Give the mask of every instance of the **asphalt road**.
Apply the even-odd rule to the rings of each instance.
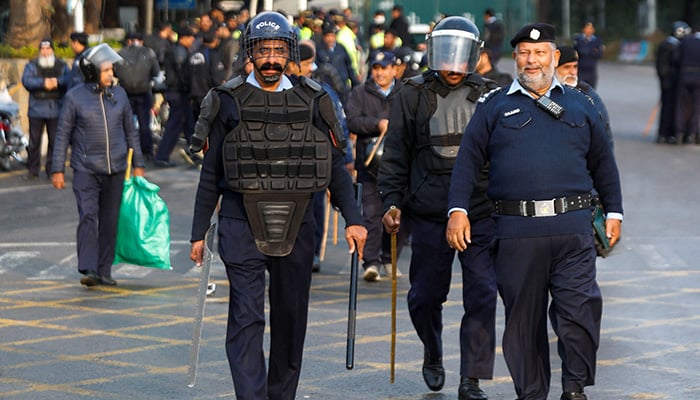
[[[195,388],[187,388],[187,369],[199,272],[188,259],[190,222],[197,172],[173,156],[180,165],[172,170],[147,170],[147,178],[158,185],[171,213],[172,272],[122,265],[113,270],[119,286],[88,289],[79,286],[75,250],[76,207],[71,189],[57,191],[46,181],[27,183],[22,180],[23,170],[0,174],[0,399],[207,399],[234,398],[223,345],[227,308],[227,284],[221,262],[213,264],[212,278],[220,287],[207,303],[198,379]],[[700,215],[696,212],[700,163],[700,146],[671,146],[654,144],[655,124],[647,134],[647,124],[659,96],[656,75],[650,65],[602,64],[599,91],[610,112],[626,202],[622,241],[608,258],[599,260],[598,277],[605,301],[596,385],[585,390],[590,399],[607,400],[700,399],[700,266]],[[396,383],[389,383],[391,281],[359,282],[357,337],[354,369],[345,370],[349,257],[342,239],[334,246],[332,232],[322,271],[314,276],[304,363],[298,395],[299,399],[393,399],[456,400],[459,375],[458,329],[461,316],[459,268],[455,268],[451,293],[444,309],[446,386],[440,393],[430,393],[421,379],[422,347],[413,330],[406,309],[407,276],[399,278]],[[512,399],[516,397],[499,346],[493,380],[481,382],[491,399]],[[552,335],[552,389],[549,400],[559,399],[560,370]],[[503,310],[498,306],[497,336],[502,334]],[[400,269],[408,271],[408,251],[401,258]]]

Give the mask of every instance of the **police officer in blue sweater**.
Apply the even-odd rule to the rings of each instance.
[[[496,90],[483,98],[464,133],[452,176],[449,205],[450,217],[446,234],[449,244],[460,251],[472,246],[470,196],[474,191],[479,169],[489,161],[488,197],[495,203],[496,215],[495,265],[498,288],[505,308],[506,322],[503,340],[503,352],[519,399],[547,400],[551,376],[547,324],[548,303],[550,297],[549,317],[558,339],[558,352],[562,362],[562,400],[585,400],[584,387],[594,384],[597,350],[599,345],[602,298],[596,279],[596,252],[591,224],[591,192],[595,187],[607,212],[606,235],[613,246],[620,237],[622,214],[622,199],[619,175],[610,138],[595,106],[579,91],[561,84],[556,78],[554,70],[559,58],[555,43],[555,29],[551,25],[538,23],[524,26],[512,40],[517,78],[508,88]]]
[[[449,292],[455,253],[444,238],[447,221],[447,207],[450,178],[461,137],[481,95],[496,87],[495,81],[487,82],[474,72],[482,44],[477,27],[464,17],[448,17],[438,22],[427,40],[429,71],[408,80],[391,104],[388,129],[377,181],[385,212],[382,221],[388,234],[406,230],[406,215],[410,218],[413,239],[411,243],[412,252],[409,270],[410,289],[407,296],[408,309],[415,329],[424,346],[424,356],[422,372],[425,383],[433,391],[441,390],[445,382],[445,372],[442,361],[442,306]],[[462,268],[462,295],[464,311],[460,331],[460,385],[458,391],[459,400],[483,400],[488,398],[479,385],[479,379],[490,379],[493,373],[495,342],[496,285],[490,247],[495,229],[491,214],[494,209],[485,192],[486,178],[485,173],[480,180],[481,184],[469,200],[474,220],[474,246],[457,254]]]

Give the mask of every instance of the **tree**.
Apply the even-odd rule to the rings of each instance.
[[[17,48],[24,46],[36,45],[42,38],[50,36],[51,16],[53,9],[51,5],[51,0],[10,0],[10,20],[7,41],[8,45]]]

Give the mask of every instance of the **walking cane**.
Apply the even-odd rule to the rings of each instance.
[[[330,221],[330,217],[332,205],[330,199],[330,192],[326,191],[326,203],[324,219],[323,232],[322,240],[320,248],[319,261],[324,262],[327,243],[327,238],[329,229]]]
[[[189,361],[188,374],[189,383],[188,387],[193,388],[195,384],[198,366],[198,360],[200,347],[200,343],[205,305],[209,283],[210,270],[213,257],[213,247],[217,224],[214,221],[210,226],[205,235],[204,243],[205,243],[203,264],[200,274],[200,278],[197,295],[197,307],[194,320],[194,328],[192,338],[192,343]]]
[[[346,356],[346,369],[351,370],[354,365],[354,351],[356,324],[357,283],[359,260],[358,249],[356,248],[351,257],[351,266],[349,294],[348,317],[347,335]],[[356,203],[362,212],[362,183],[355,183],[355,195]]]
[[[648,136],[651,130],[654,121],[661,105],[661,101],[658,101],[652,109],[646,125],[645,129],[643,133],[643,136]]]
[[[391,277],[392,281],[391,328],[390,375],[390,383],[393,385],[395,376],[395,361],[396,339],[396,320],[397,298],[397,233],[391,233],[391,260],[392,268]],[[389,211],[391,217],[396,218],[397,209],[393,205]]]

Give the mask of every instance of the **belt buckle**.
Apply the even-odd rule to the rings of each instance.
[[[556,213],[554,205],[555,199],[547,200],[533,201],[534,205],[534,217],[548,217],[557,215]]]

